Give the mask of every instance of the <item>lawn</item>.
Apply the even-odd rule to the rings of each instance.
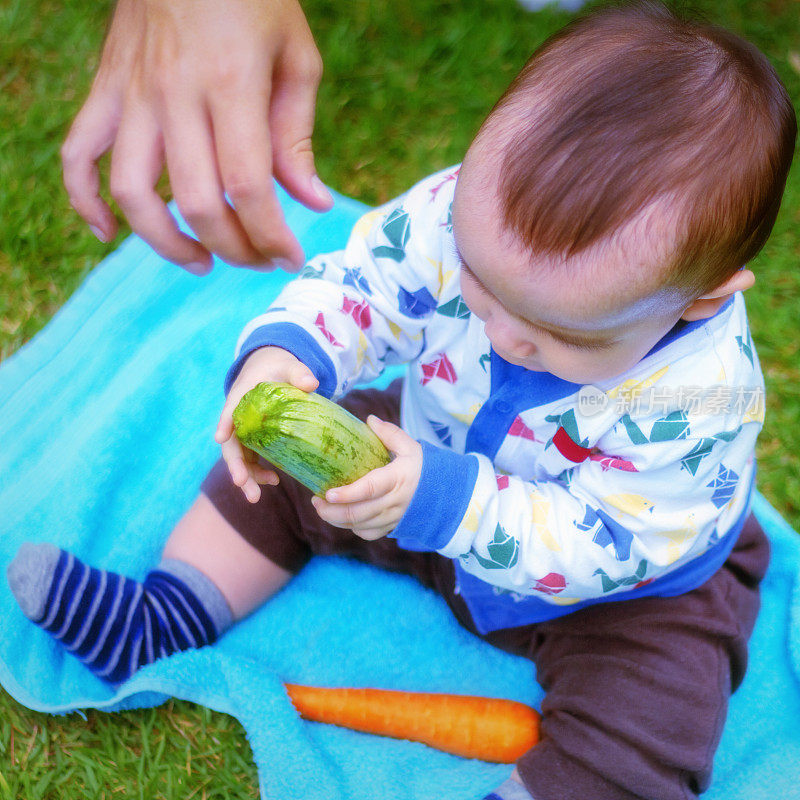
[[[557,11],[526,14],[511,0],[350,0],[302,0],[326,66],[319,99],[315,147],[320,175],[331,187],[372,204],[390,199],[426,174],[459,160],[481,120],[535,45],[569,17]],[[123,225],[116,241],[106,246],[97,241],[69,206],[61,184],[58,148],[89,89],[111,3],[39,0],[5,0],[0,11],[0,359],[8,357],[33,337],[77,288],[89,271],[131,231]],[[0,690],[0,798],[244,798],[257,796],[257,779],[243,731],[234,719],[184,702],[169,702],[162,708],[108,715],[97,713],[56,717],[30,712]],[[795,164],[774,236],[752,266],[759,278],[747,297],[752,329],[767,383],[769,411],[759,445],[759,488],[796,529],[800,528],[800,321],[796,310],[800,304],[800,165]],[[795,0],[698,0],[693,7],[756,43],[771,59],[800,109],[800,17]]]

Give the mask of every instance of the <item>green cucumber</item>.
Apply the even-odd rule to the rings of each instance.
[[[391,456],[375,433],[364,423],[337,404],[316,393],[307,393],[287,383],[262,382],[244,395],[233,412],[233,421],[237,436],[242,444],[260,455],[271,464],[294,478],[320,497],[329,489],[351,483],[372,470],[390,463]]]

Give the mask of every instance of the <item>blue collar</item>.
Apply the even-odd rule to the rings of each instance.
[[[699,327],[708,323],[713,319],[727,311],[732,305],[734,301],[734,297],[731,298],[725,302],[715,314],[710,317],[689,322],[684,320],[679,320],[648,352],[645,357],[650,355],[679,338],[695,330]]]

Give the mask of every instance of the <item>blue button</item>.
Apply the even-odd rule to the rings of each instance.
[[[509,413],[512,409],[511,405],[507,401],[499,400],[494,404],[494,408],[497,412],[501,414],[505,414]]]

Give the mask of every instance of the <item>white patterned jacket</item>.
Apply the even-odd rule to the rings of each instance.
[[[509,364],[493,353],[481,320],[470,313],[460,296],[460,268],[453,243],[450,211],[458,167],[428,177],[401,197],[365,215],[355,226],[345,250],[314,257],[265,312],[247,325],[239,339],[235,362],[225,379],[227,391],[246,357],[259,346],[278,345],[294,353],[315,372],[324,395],[339,399],[352,385],[376,379],[388,364],[408,364],[402,398],[402,427],[423,445],[423,469],[417,492],[393,535],[404,549],[434,550],[455,561],[457,585],[481,632],[553,618],[595,602],[684,593],[706,581],[726,560],[747,515],[755,471],[754,444],[764,420],[764,381],[750,336],[743,297],[737,293],[712,319],[678,324],[631,370],[605,383],[583,386]]]

